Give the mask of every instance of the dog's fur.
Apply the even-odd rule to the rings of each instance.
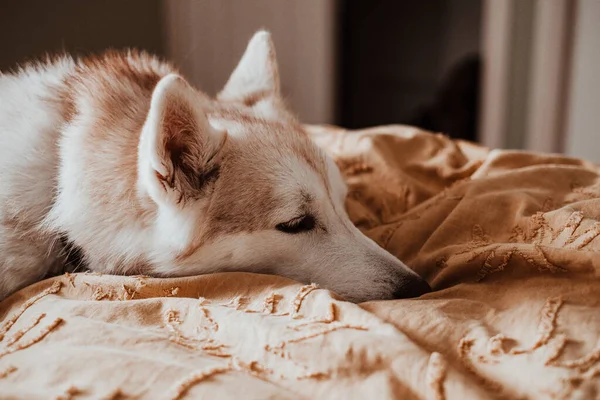
[[[279,274],[304,282],[316,282],[354,301],[419,295],[428,289],[425,282],[398,260],[372,242],[353,226],[344,209],[345,187],[336,165],[307,137],[300,123],[286,110],[281,99],[274,49],[268,32],[257,32],[223,91],[214,100],[191,87],[172,66],[144,53],[113,53],[77,61],[67,57],[24,68],[15,74],[0,75],[0,299],[45,276],[55,267],[60,269],[65,260],[64,242],[80,250],[87,268],[104,273],[179,276],[220,271],[244,271]]]

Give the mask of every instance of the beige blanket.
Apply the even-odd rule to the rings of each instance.
[[[336,159],[351,188],[347,206],[352,219],[368,235],[424,276],[436,291],[417,299],[351,304],[322,289],[271,276],[231,273],[176,279],[160,279],[74,274],[50,279],[24,289],[0,304],[0,399],[134,399],[206,398],[211,399],[321,398],[330,399],[372,398],[423,399],[551,398],[586,399],[600,397],[600,253],[600,179],[598,166],[572,158],[511,151],[492,151],[407,127],[392,126],[354,132],[312,126],[311,133]]]

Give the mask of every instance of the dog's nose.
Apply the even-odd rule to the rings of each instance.
[[[413,298],[418,297],[427,293],[431,292],[431,287],[425,280],[418,276],[414,276],[404,282],[394,293],[394,298],[397,299]]]

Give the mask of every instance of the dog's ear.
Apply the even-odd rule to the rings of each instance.
[[[242,58],[223,89],[217,96],[219,100],[230,101],[238,101],[243,103],[248,106],[252,106],[262,100],[268,99],[279,98],[280,94],[280,89],[279,78],[274,46],[269,32],[263,31],[259,31],[252,37]]]
[[[138,168],[141,188],[158,204],[176,204],[201,197],[207,187],[219,176],[219,157],[227,136],[226,132],[218,131],[211,127],[201,107],[203,100],[202,96],[177,74],[169,74],[160,80],[153,91],[150,109],[140,137]]]

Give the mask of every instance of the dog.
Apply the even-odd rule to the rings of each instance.
[[[314,282],[352,301],[414,297],[430,291],[428,284],[412,270],[364,235],[352,224],[344,208],[346,188],[336,164],[312,142],[295,116],[287,109],[281,95],[274,47],[269,32],[256,32],[223,90],[214,99],[189,85],[173,66],[141,51],[115,52],[79,60],[66,56],[22,68],[14,74],[0,75],[0,299],[62,268],[67,260],[66,254],[76,250],[86,268],[102,273],[172,277],[230,271],[276,274],[307,283]]]

